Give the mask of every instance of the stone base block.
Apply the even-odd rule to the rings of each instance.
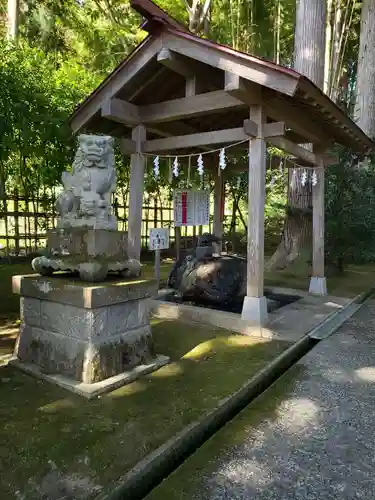
[[[246,296],[244,299],[242,312],[241,319],[254,322],[258,325],[263,326],[268,322],[267,300],[265,296],[259,297],[252,297]]]
[[[147,364],[138,365],[134,368],[99,382],[91,384],[86,384],[58,374],[54,375],[43,373],[36,364],[21,362],[18,358],[13,358],[7,363],[23,371],[28,374],[38,378],[55,384],[65,389],[84,397],[91,399],[105,393],[110,392],[122,386],[133,382],[143,375],[150,373],[169,363],[169,358],[165,356],[160,355],[155,357],[152,361]]]
[[[155,282],[150,280],[130,280],[126,282],[115,282],[95,286],[65,279],[45,278],[34,276],[20,276],[13,279],[14,291],[21,294],[21,327],[15,350],[15,355],[20,363],[30,364],[41,373],[52,378],[58,375],[70,379],[72,384],[96,384],[130,371],[139,366],[152,366],[156,360],[149,318],[150,308],[149,298],[156,294]]]
[[[311,277],[310,282],[309,289],[309,293],[316,295],[324,296],[327,295],[327,289],[326,278],[324,277]]]
[[[139,262],[133,259],[127,259],[127,233],[105,229],[75,228],[55,230],[48,231],[47,238],[47,244],[49,251],[49,255],[36,257],[31,264],[34,270],[44,276],[51,276],[56,272],[61,271],[76,272],[83,281],[98,282],[104,280],[108,273],[116,273],[125,277],[140,276],[141,266]]]

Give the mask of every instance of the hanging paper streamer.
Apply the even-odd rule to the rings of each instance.
[[[276,181],[274,177],[272,177],[270,181],[269,186],[271,188],[273,187]]]
[[[197,166],[198,172],[201,177],[203,177],[204,169],[203,159],[201,154],[200,154],[197,161]]]
[[[316,172],[314,169],[312,176],[312,185],[315,186],[318,184],[318,177]]]
[[[222,169],[223,171],[226,167],[226,155],[225,148],[222,148],[219,155],[219,167],[218,171],[219,177]]]
[[[297,175],[296,169],[293,169],[292,173],[292,177],[290,185],[291,189],[292,188],[296,185]]]
[[[187,187],[191,186],[190,185],[191,171],[191,156],[189,156],[188,161],[188,170],[187,183]]]
[[[279,171],[282,175],[283,173],[283,161],[281,158],[279,165]]]
[[[159,156],[156,156],[154,159],[153,163],[154,167],[153,168],[155,177],[158,178],[160,173],[160,166],[159,164],[160,160]]]
[[[173,168],[172,170],[173,176],[177,178],[179,175],[179,166],[178,159],[176,156],[175,159],[173,163]]]
[[[308,175],[306,170],[304,170],[301,176],[301,184],[302,186],[306,186],[308,178]]]

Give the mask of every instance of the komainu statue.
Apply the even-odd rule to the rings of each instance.
[[[63,189],[56,202],[56,208],[59,215],[56,229],[49,231],[47,244],[50,255],[36,258],[32,263],[34,270],[43,275],[50,275],[57,271],[77,272],[82,279],[89,281],[102,281],[110,271],[126,277],[139,276],[141,267],[140,262],[127,258],[127,233],[118,231],[116,218],[112,210],[111,198],[116,186],[116,173],[112,136],[80,135],[78,148],[74,160],[71,172],[63,172],[62,177]]]

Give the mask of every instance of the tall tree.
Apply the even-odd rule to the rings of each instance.
[[[212,0],[190,0],[192,1],[185,0],[185,4],[189,15],[189,27],[190,31],[194,33],[199,34],[203,32],[206,36],[208,34],[209,26],[209,17]]]
[[[294,51],[294,66],[295,70],[311,79],[318,87],[323,88],[324,81],[325,35],[326,5],[325,0],[297,0]],[[296,259],[306,247],[311,247],[311,221],[312,193],[310,184],[303,185],[298,181],[298,177],[289,169],[288,206],[281,243],[267,264],[267,269],[285,267]]]
[[[361,16],[360,33],[360,42],[358,62],[356,103],[355,116],[356,122],[369,137],[375,138],[375,0],[363,0]]]
[[[18,35],[19,29],[19,16],[20,4],[19,0],[8,0],[7,18],[8,30],[8,37],[11,39],[16,39]]]

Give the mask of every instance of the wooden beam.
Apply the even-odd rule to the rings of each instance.
[[[244,132],[250,137],[257,137],[258,133],[258,125],[253,121],[249,119],[245,119],[243,124],[244,126]]]
[[[185,84],[185,96],[186,98],[194,96],[197,94],[197,78],[194,76],[187,78]]]
[[[180,119],[187,119],[192,117],[244,107],[244,104],[239,100],[229,95],[223,91],[216,91],[197,95],[163,102],[146,106],[139,107],[141,122],[148,124],[153,123],[159,123],[168,121],[172,121]]]
[[[296,144],[284,137],[267,137],[267,142],[293,156],[296,160],[300,159],[310,165],[315,166],[317,165],[324,166],[332,165],[337,163],[337,155],[319,154],[315,153]]]
[[[219,176],[216,168],[214,175],[214,204],[213,227],[213,232],[216,237],[222,239],[223,235],[222,204],[225,202],[224,197],[224,172],[222,171]],[[220,253],[222,250],[222,242],[215,244],[216,252]]]
[[[245,80],[238,75],[227,71],[225,73],[225,79],[224,90],[230,95],[240,100],[250,106],[255,105],[260,103],[262,98],[262,88],[261,86]]]
[[[282,122],[273,122],[275,123],[262,124],[262,136],[263,138],[283,136],[285,132],[285,124]],[[257,137],[258,133],[258,125],[250,119],[246,119],[244,122],[244,129],[245,133],[251,137]]]
[[[313,276],[319,278],[324,278],[325,274],[324,255],[324,234],[325,230],[324,225],[324,170],[323,165],[315,169],[318,182],[312,189],[313,193]]]
[[[169,138],[146,141],[144,145],[144,152],[151,153],[188,148],[199,147],[207,145],[216,145],[228,143],[228,144],[242,141],[247,139],[249,137],[241,126],[240,128],[229,129],[179,136],[169,137]]]
[[[136,145],[136,153],[132,154],[131,159],[130,177],[129,202],[128,227],[128,254],[130,258],[140,260],[141,242],[142,212],[143,201],[144,181],[145,158],[142,154],[142,146],[146,137],[146,130],[143,125],[139,125],[133,129],[132,138]]]
[[[291,74],[281,73],[275,69],[260,62],[257,58],[245,57],[240,55],[234,51],[228,50],[224,55],[222,50],[211,43],[201,39],[197,40],[192,37],[179,37],[177,33],[163,33],[163,46],[178,53],[224,71],[234,73],[245,79],[265,86],[288,95],[293,96],[298,88],[299,79]]]
[[[136,152],[136,143],[134,140],[126,138],[121,138],[120,143],[120,149],[121,153],[125,155],[128,154],[132,154]]]
[[[304,148],[303,148],[283,137],[270,137],[267,141],[274,146],[297,158],[300,158],[305,161],[312,165],[317,165],[318,161],[316,154]]]
[[[132,126],[140,124],[140,118],[139,107],[135,105],[120,99],[113,98],[106,101],[103,105],[101,109],[101,116],[104,118],[129,126]]]
[[[302,141],[306,143],[310,142],[314,144],[323,144],[328,147],[333,141],[327,134],[323,128],[315,123],[308,114],[304,115],[301,111],[286,101],[279,98],[273,97],[266,93],[265,98],[265,104],[267,115],[271,118],[278,121],[284,121],[289,128],[290,128],[300,136],[306,140]]]
[[[190,78],[194,76],[194,70],[190,60],[182,56],[175,53],[167,48],[163,47],[158,54],[157,61],[170,69],[176,73],[186,78]]]
[[[263,125],[263,137],[265,138],[269,138],[283,136],[285,135],[285,131],[286,127],[284,122],[274,122],[272,123],[268,123]]]
[[[129,82],[133,79],[136,74],[153,59],[161,47],[161,38],[150,38],[142,44],[142,49],[134,52],[132,56],[122,65],[106,80],[106,84],[101,86],[85,101],[84,101],[70,119],[70,126],[74,134],[82,130],[98,111],[99,112],[104,103],[111,98]]]

